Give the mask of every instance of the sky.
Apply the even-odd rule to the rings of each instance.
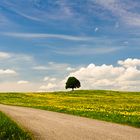
[[[80,80],[81,84],[81,89],[100,89],[123,90],[140,91],[140,0],[1,0],[0,3],[0,91],[44,91],[65,90],[65,85],[66,81],[69,76],[74,76]]]

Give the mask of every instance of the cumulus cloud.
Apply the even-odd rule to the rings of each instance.
[[[68,71],[74,71],[75,69],[76,68],[68,67],[65,69]]]
[[[118,61],[118,65],[119,64],[125,67],[135,67],[140,66],[140,59],[133,59],[129,58],[124,61],[120,61],[122,60]]]
[[[140,67],[138,67],[139,65],[140,59],[133,59],[129,58],[125,60],[119,60],[117,63],[119,64],[114,66],[112,65],[107,65],[105,64],[101,65],[89,64],[88,66],[82,67],[77,70],[73,71],[75,72],[70,72],[70,74],[62,80],[56,80],[56,81],[52,83],[53,82],[48,83],[46,86],[42,86],[41,89],[52,90],[64,90],[65,84],[67,80],[68,77],[73,76],[74,76],[80,80],[82,89],[104,89],[119,90],[136,91],[140,91]]]
[[[4,52],[0,52],[0,59],[6,59],[11,57],[12,56],[8,53]]]
[[[104,64],[100,66],[97,66],[93,64],[88,65],[87,67],[83,67],[76,71],[70,74],[69,76],[74,76],[78,78],[81,82],[82,84],[82,88],[87,89],[107,89],[126,90],[140,90],[140,69],[135,66],[140,66],[140,59],[127,59],[123,61],[122,60],[117,63],[121,65],[120,66],[106,65]]]
[[[49,77],[44,77],[43,81],[48,81]]]
[[[39,90],[44,91],[54,91],[57,86],[57,85],[53,83],[49,83],[45,85],[42,85],[39,89]]]
[[[48,81],[52,82],[56,81],[56,78],[44,77],[43,81]]]
[[[16,83],[21,84],[28,84],[29,82],[30,81],[21,80]]]
[[[56,78],[50,78],[50,81],[56,81]]]
[[[16,89],[16,84],[18,84],[17,88],[22,89],[24,87],[33,91],[48,91],[65,90],[65,84],[69,76],[74,76],[80,80],[82,89],[106,89],[119,90],[123,90],[140,91],[140,59],[135,59],[129,58],[125,60],[120,60],[117,62],[117,66],[116,64],[112,65],[102,64],[104,65],[98,65],[92,64],[92,63],[86,66],[82,66],[78,68],[72,68],[67,65],[65,65],[65,70],[70,73],[65,77],[65,75],[62,76],[65,78],[59,77],[60,78],[54,76],[52,77],[48,75],[49,76],[44,77],[43,81],[42,82],[37,84],[29,83],[29,81],[21,80],[17,82],[17,83],[13,85],[15,91]],[[11,69],[0,69],[0,75],[3,76],[7,75],[11,76],[17,74],[17,72]],[[33,85],[36,85],[35,90],[33,86]],[[50,65],[54,64],[55,63],[50,63]],[[12,88],[12,82],[10,88]],[[2,84],[6,85],[7,83]],[[3,87],[5,87],[6,90],[6,86]]]
[[[17,72],[11,69],[7,69],[3,70],[5,69],[0,69],[0,75],[16,75],[17,73]]]

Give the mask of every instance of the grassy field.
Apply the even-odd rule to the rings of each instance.
[[[66,113],[71,114],[102,120],[119,123],[125,124],[137,127],[140,127],[140,92],[123,92],[111,91],[89,90],[82,90],[80,91],[76,90],[78,91],[64,92],[40,93],[1,93],[0,96],[0,103],[13,105],[24,106],[54,111]]]
[[[31,140],[31,139],[30,135],[26,132],[25,132],[14,122],[8,117],[6,116],[1,112],[0,113],[0,140]]]

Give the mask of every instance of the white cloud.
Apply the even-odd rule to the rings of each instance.
[[[29,82],[30,81],[21,80],[16,83],[21,84],[28,84]]]
[[[48,81],[52,82],[56,81],[56,78],[48,77],[44,77],[43,81]]]
[[[16,75],[17,74],[16,71],[15,71],[11,69],[7,69],[3,70],[5,69],[0,69],[0,75]]]
[[[118,64],[119,64],[125,67],[135,67],[140,66],[140,59],[135,59],[129,58],[124,61],[120,60],[119,62],[118,60]]]
[[[55,86],[57,85],[53,83],[49,83],[46,85],[42,85],[39,89],[39,90],[46,91],[54,91],[57,86]]]
[[[70,65],[66,64],[58,64],[54,62],[52,62],[48,63],[48,67],[50,67],[50,71],[55,70],[59,70],[64,74],[59,77],[57,77],[57,75],[50,76],[50,75],[46,76],[42,82],[34,83],[30,83],[27,81],[21,80],[16,83],[17,85],[17,90],[16,89],[16,85],[11,82],[11,86],[7,87],[7,90],[11,90],[12,92],[12,86],[15,91],[19,90],[23,91],[27,91],[28,89],[34,91],[49,91],[64,90],[65,88],[65,84],[69,76],[74,76],[79,79],[81,83],[82,89],[102,89],[123,90],[127,90],[140,91],[140,59],[135,59],[129,58],[125,60],[120,60],[116,63],[119,65],[109,65],[105,64],[101,65],[89,64],[88,66],[84,66],[78,67],[74,69]],[[0,75],[3,76],[9,75],[10,76],[15,75],[18,73],[17,72],[11,69],[0,69]],[[3,82],[0,86],[2,91],[2,89],[6,90],[6,85],[10,85],[10,83],[5,83],[4,85]],[[62,70],[64,70],[68,73],[71,73],[66,76]],[[34,87],[33,85],[35,85],[35,89]],[[3,85],[4,87],[1,86]]]
[[[4,52],[0,52],[0,59],[6,59],[11,57],[12,56],[8,53]]]
[[[50,82],[51,80],[52,82],[57,80],[55,79],[57,78],[50,78]]]
[[[4,52],[3,59],[0,58],[0,77],[1,77],[0,81],[6,82],[7,80],[7,82],[12,80],[16,81],[19,80],[15,78],[17,78],[17,76],[21,79],[28,79],[26,78],[31,79],[35,77],[34,75],[36,74],[33,74],[38,72],[34,71],[31,69],[32,67],[37,65],[35,59],[31,56],[33,55],[22,54],[18,53],[18,54],[12,52],[8,52],[7,54],[7,52],[6,51],[6,56]],[[16,77],[13,77],[14,76]]]
[[[100,54],[105,54],[114,52],[118,51],[122,49],[124,49],[124,48],[123,46],[119,47],[121,46],[117,47],[119,46],[111,47],[95,47],[91,46],[93,47],[85,46],[77,46],[79,47],[74,47],[61,49],[61,50],[57,48],[52,51],[58,54],[67,55],[85,55]]]
[[[130,67],[126,68],[125,72],[122,74],[124,75],[122,75],[118,78],[120,82],[121,81],[139,81],[140,83],[140,70],[139,70],[135,67]]]
[[[69,68],[69,64],[65,63],[59,63],[53,62],[49,62],[48,65],[48,70],[55,71],[55,72],[58,71],[62,71],[66,69],[68,66]]]
[[[96,27],[94,30],[96,32],[100,29]]]
[[[72,10],[67,3],[68,2],[62,1],[51,1],[46,5],[53,7],[53,10],[48,10],[45,3],[44,2],[40,2],[40,0],[31,0],[26,2],[26,6],[25,4],[20,4],[22,3],[21,1],[17,2],[3,2],[5,6],[15,13],[21,16],[30,20],[38,21],[42,22],[46,22],[46,19],[66,19],[74,16]],[[53,5],[57,6],[57,8],[54,8]]]
[[[43,34],[39,33],[22,33],[10,32],[1,33],[4,34],[2,35],[8,36],[20,38],[28,38],[26,39],[32,38],[36,39],[37,38],[51,38],[62,39],[66,40],[79,41],[86,41],[93,40],[93,37],[81,36],[76,36],[61,34],[45,34],[41,33]]]
[[[135,12],[131,9],[135,9],[136,6],[140,4],[139,2],[129,1],[128,2],[116,0],[106,0],[108,1],[102,0],[96,0],[95,2],[100,5],[104,7],[106,9],[110,10],[114,15],[118,16],[121,20],[122,21],[129,25],[138,26],[140,26],[140,14],[137,12],[135,10]]]
[[[65,90],[65,84],[69,76],[74,76],[81,81],[81,89],[110,89],[115,90],[140,91],[140,71],[139,67],[135,67],[140,65],[139,64],[140,59],[134,59],[130,58],[123,61],[122,60],[118,61],[119,66],[108,65],[104,64],[99,66],[94,64],[89,64],[88,66],[79,68],[79,69],[73,72],[72,72],[62,80],[58,79],[57,78],[54,82],[48,80],[51,78],[47,77],[44,78],[46,78],[45,80],[49,83],[46,85],[44,85],[40,87],[40,90],[48,91],[51,90],[51,91],[56,90]]]
[[[44,77],[44,80],[42,81],[48,81],[49,79],[49,77]]]
[[[75,69],[76,68],[68,67],[65,69],[68,71],[74,71]]]
[[[18,60],[17,61],[19,60],[30,61],[32,60],[32,57],[24,54],[18,54],[10,52],[0,52],[0,59],[7,59],[6,61],[9,60],[13,60],[11,61],[16,60],[14,61]],[[7,58],[11,58],[9,59]]]
[[[48,70],[48,67],[42,66],[36,66],[32,68],[35,70]]]
[[[136,90],[140,91],[140,69],[136,67],[136,66],[140,65],[139,60],[140,62],[140,59],[127,59],[123,61],[118,61],[119,64],[121,64],[121,66],[117,66],[109,65],[104,64],[100,66],[97,66],[93,64],[88,65],[87,67],[83,67],[78,70],[74,72],[70,73],[68,77],[65,78],[65,81],[70,76],[74,76],[78,78],[81,82],[82,88],[85,89],[103,89],[128,90]]]

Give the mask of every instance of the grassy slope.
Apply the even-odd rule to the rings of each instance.
[[[97,119],[113,122],[125,124],[133,126],[140,127],[140,92],[122,92],[108,91],[104,91],[94,90],[96,91],[88,90],[83,91],[65,92],[42,93],[6,93],[0,94],[0,103],[4,104],[8,104],[15,105],[32,107],[37,108],[54,111],[62,112],[81,116]]]
[[[1,112],[0,113],[0,140],[31,140],[31,139],[30,135],[26,132],[25,132],[20,128],[19,127],[19,126],[8,117],[6,116]]]

